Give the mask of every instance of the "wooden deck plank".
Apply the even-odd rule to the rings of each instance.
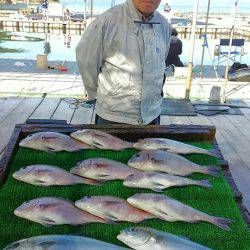
[[[240,157],[246,164],[249,168],[250,170],[250,160],[249,149],[250,141],[236,128],[225,118],[225,116],[220,115],[216,117],[210,117],[210,120],[212,120],[216,126],[220,128],[220,129],[226,136],[228,143],[233,147]]]
[[[0,128],[0,139],[1,137],[0,144],[0,153],[2,152],[9,140],[11,134],[16,124],[21,123],[25,123],[26,119],[29,118],[29,117],[40,102],[42,98],[26,98],[22,101],[21,105],[18,105],[13,112],[10,113],[5,120],[1,123]]]
[[[236,115],[238,116],[231,115],[230,116],[226,116],[226,118],[232,125],[233,126],[244,136],[249,140],[250,140],[250,121],[245,117],[247,116],[242,116]]]
[[[9,114],[14,111],[17,106],[21,104],[24,99],[25,98],[18,97],[20,98],[11,97],[9,98],[1,98],[0,113],[0,124],[4,121]]]
[[[230,169],[234,178],[236,184],[239,190],[242,192],[243,196],[243,200],[245,204],[249,211],[250,211],[250,184],[249,180],[250,172],[249,166],[243,161],[242,156],[238,151],[237,149],[241,146],[240,144],[236,147],[232,144],[230,139],[228,138],[232,137],[228,133],[224,128],[224,124],[220,122],[217,121],[217,117],[209,117],[209,121],[210,120],[212,124],[216,126],[218,130],[220,135],[220,139],[218,140],[219,144],[220,147],[224,157],[229,163]]]
[[[66,120],[68,124],[69,123],[70,123],[74,114],[75,107],[70,108],[70,103],[69,103],[63,99],[62,100],[60,103],[60,104],[51,118],[51,119],[55,119]]]
[[[163,125],[167,125],[172,124],[172,122],[169,116],[167,115],[161,115],[161,117],[160,124]]]
[[[174,125],[175,124],[182,124],[187,125],[191,124],[191,123],[190,119],[186,116],[171,116],[170,120],[171,119]]]
[[[43,102],[42,102],[32,115],[30,118],[31,119],[51,119],[52,115],[53,117],[54,112],[56,109],[61,100],[59,98],[53,99],[48,98],[44,98]]]

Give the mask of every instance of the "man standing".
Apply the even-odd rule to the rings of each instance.
[[[124,4],[118,5],[105,12],[94,20],[85,31],[76,49],[76,55],[80,73],[90,101],[96,99],[96,124],[103,124],[122,123],[135,124],[159,124],[160,120],[162,96],[161,97],[165,68],[165,61],[167,57],[169,48],[171,32],[171,28],[167,20],[156,11],[161,1],[162,0],[127,0]]]
[[[168,56],[166,60],[166,67],[173,65],[177,67],[184,67],[184,65],[181,60],[179,56],[180,55],[182,54],[182,46],[183,48],[182,41],[177,37],[178,35],[178,33],[176,29],[172,29],[172,34],[171,39],[169,52]]]

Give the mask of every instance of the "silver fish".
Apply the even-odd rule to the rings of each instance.
[[[142,193],[140,194],[136,194],[132,196],[127,199],[128,203],[138,208],[146,211],[156,216],[160,219],[171,222],[180,221],[192,222],[205,221],[209,222],[225,230],[230,230],[230,227],[227,225],[235,221],[230,219],[211,216],[195,209],[176,200],[164,195],[153,193]]]
[[[3,250],[124,250],[128,248],[121,247],[105,242],[94,239],[76,235],[43,235],[21,240],[11,244],[4,248]]]
[[[106,220],[117,221],[125,221],[137,223],[142,221],[146,219],[151,219],[156,217],[153,215],[140,209],[134,207],[127,203],[127,201],[117,197],[111,196],[87,196],[75,202],[75,206],[79,208]]]
[[[211,249],[193,242],[187,238],[175,236],[175,235],[165,232],[156,230],[152,228],[138,227],[128,228],[121,231],[117,238],[117,239],[121,241],[133,249],[144,250],[207,250]]]
[[[114,136],[99,130],[87,129],[83,129],[85,130],[81,130],[71,133],[71,135],[70,136],[75,139],[97,148],[102,149],[107,149],[119,151],[128,148],[132,148],[133,144],[120,139],[120,138]]]
[[[187,144],[177,141],[164,138],[144,138],[146,139],[142,139],[137,142],[133,144],[133,147],[140,150],[155,150],[159,149],[166,150],[169,152],[180,154],[187,154],[196,153],[208,155],[213,156],[217,156],[215,152],[196,147],[191,145]]]
[[[218,171],[217,167],[213,166],[201,166],[192,162],[188,160],[182,156],[172,153],[167,152],[162,150],[148,150],[146,151],[141,151],[133,156],[128,162],[128,166],[147,172],[163,172],[174,175],[184,176],[189,175],[195,173],[202,173],[207,174],[218,177]]]
[[[72,225],[80,225],[94,222],[107,223],[102,219],[77,208],[69,201],[52,197],[43,197],[39,198],[25,202],[14,211],[15,215],[41,224],[45,226],[56,225],[63,225],[67,224]]]
[[[53,132],[37,132],[39,133],[32,134],[27,137],[20,142],[18,146],[25,147],[35,149],[47,152],[53,152],[66,151],[70,152],[77,151],[83,149],[88,149],[92,147],[88,145],[73,139],[70,137],[64,134]]]
[[[45,165],[31,165],[20,169],[14,173],[13,173],[12,177],[16,179],[27,183],[39,186],[68,185],[81,184],[100,185],[99,181],[93,179],[89,179],[77,176],[70,173],[61,168],[55,166]]]
[[[78,162],[75,167],[74,167],[69,171],[73,174],[74,174],[88,178],[92,178],[93,179],[106,181],[107,180],[114,180],[119,179],[123,180],[124,179],[128,176],[135,173],[139,173],[140,171],[136,169],[128,167],[128,166],[120,162],[118,162],[113,160],[102,158],[91,158],[84,161]]]
[[[156,173],[142,173],[134,174],[129,176],[124,180],[123,185],[129,187],[141,188],[150,189],[157,192],[161,192],[165,189],[169,187],[178,186],[195,185],[202,186],[208,188],[212,187],[209,181],[210,180],[203,180],[199,181],[186,178],[178,176],[155,172]]]

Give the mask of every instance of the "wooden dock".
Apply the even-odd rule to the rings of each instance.
[[[55,33],[72,34],[79,35],[83,34],[85,27],[85,22],[60,21],[48,20],[13,20],[6,18],[0,18],[0,29],[7,31],[25,32],[42,33]],[[210,25],[207,29],[207,34],[212,36],[212,38],[216,39],[222,37],[229,37],[231,28],[229,27],[222,27],[214,25]],[[250,30],[243,27],[237,27],[235,30],[235,37],[240,38],[244,38],[250,42]],[[183,26],[173,25],[173,27],[177,29],[182,38],[189,38],[192,30],[192,26]],[[205,25],[197,25],[196,30],[196,35],[199,36],[203,35],[205,32]],[[92,21],[87,18],[86,26]]]
[[[176,116],[161,116],[161,125],[174,124],[184,124],[207,125],[212,125],[216,126],[217,130],[216,136],[225,159],[229,161],[230,168],[236,183],[239,189],[243,194],[243,201],[250,212],[250,156],[249,152],[250,144],[250,109],[242,109],[245,115],[243,116],[236,116],[230,115],[226,116],[220,115],[210,117],[200,116],[194,117],[184,116],[180,117]],[[2,154],[6,145],[15,126],[15,124],[25,123],[28,118],[35,119],[60,119],[67,120],[67,124],[89,124],[94,123],[94,115],[95,113],[93,108],[87,108],[80,106],[76,106],[72,104],[72,99],[45,98],[43,97],[10,97],[8,98],[0,98],[0,154]]]

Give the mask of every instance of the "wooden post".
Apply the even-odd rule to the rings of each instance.
[[[86,29],[87,23],[87,0],[84,0],[84,26]]]
[[[232,24],[230,38],[229,48],[228,53],[228,57],[227,64],[225,72],[225,79],[223,91],[222,102],[225,103],[226,101],[226,90],[228,82],[228,73],[230,61],[230,56],[232,48],[232,44],[234,33],[236,17],[238,4],[238,0],[235,0],[234,9],[234,11],[232,15]]]
[[[205,46],[206,46],[204,42],[202,50],[201,64],[200,67],[200,78],[202,78],[203,72],[202,73],[203,69],[204,58],[205,52]],[[210,8],[211,0],[208,0],[207,14],[206,17],[205,31],[204,32],[206,36],[207,34],[208,24],[209,16]],[[205,38],[204,41],[206,41]]]
[[[192,28],[191,38],[192,42],[192,46],[190,52],[190,57],[188,65],[188,74],[186,82],[186,89],[185,98],[189,100],[191,88],[192,76],[193,63],[194,51],[195,40],[196,26],[197,17],[199,5],[199,0],[196,0],[194,8],[194,12]]]

